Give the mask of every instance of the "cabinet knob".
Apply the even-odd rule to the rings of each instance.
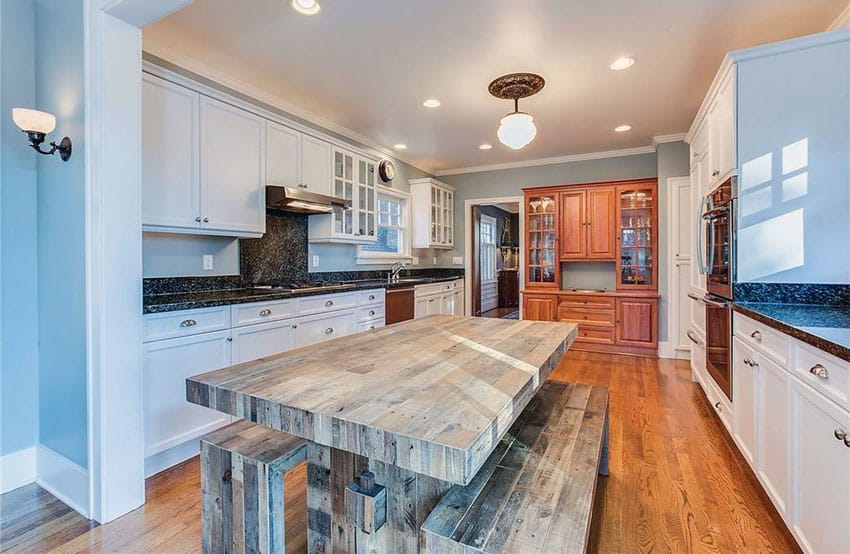
[[[720,173],[720,171],[718,170],[714,170],[712,173],[712,177],[715,177],[719,175]]]
[[[326,335],[331,334],[335,331],[334,330],[332,327],[327,327],[324,332]]]
[[[375,296],[376,295],[370,294],[368,298],[371,302],[371,300],[375,300]]]
[[[715,409],[719,412],[720,410],[721,412],[721,404],[719,401],[714,404]]]
[[[199,216],[195,218],[196,223],[197,222],[201,222],[201,217]]]
[[[298,327],[298,325],[296,324],[292,325],[291,326],[292,329],[297,329]]]
[[[370,316],[374,316],[375,315],[375,311],[374,310],[370,310],[369,313]]]
[[[847,432],[841,429],[835,429],[834,431],[834,435],[836,439],[840,441],[844,441],[848,440],[848,437]]]
[[[328,307],[332,306],[335,303],[331,300],[327,300],[325,303],[325,306]]]
[[[308,188],[308,185],[305,183],[300,183],[298,186],[299,188],[306,189]]]
[[[204,217],[203,220],[204,223],[208,223],[209,222],[209,218],[208,217]]]
[[[372,324],[369,328],[369,330],[374,330],[375,328],[374,324],[373,326]]]
[[[185,320],[180,323],[180,327],[187,328],[187,327],[191,327],[197,325],[197,324],[196,320],[190,319],[186,319],[188,320]]]
[[[228,337],[226,340],[228,341],[226,342],[232,342],[233,340],[233,338],[232,337]]]
[[[809,371],[811,374],[821,379],[827,380],[829,377],[829,373],[827,369],[823,365],[819,364],[816,364],[810,368]]]
[[[259,311],[259,316],[264,317],[268,316],[272,314],[272,312],[270,309],[266,308]]]
[[[751,338],[752,338],[757,341],[761,341],[762,339],[762,334],[757,330],[756,330],[751,333]]]

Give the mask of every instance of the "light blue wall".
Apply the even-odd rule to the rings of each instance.
[[[25,136],[14,124],[11,118],[11,107],[35,107],[34,42],[34,8],[31,0],[3,0],[0,6],[0,152],[0,305],[2,316],[0,320],[0,456],[35,445],[38,440],[38,334],[37,269],[36,155],[29,147]]]
[[[57,157],[39,156],[37,170],[38,192],[38,274],[40,358],[39,364],[39,434],[41,443],[81,466],[87,467],[85,268],[85,189],[83,0],[37,0],[35,5],[36,45],[35,79],[37,108],[56,114],[57,126],[51,137],[57,140],[66,134],[73,139],[73,155],[67,163]]]
[[[238,275],[240,268],[239,242],[236,238],[168,233],[143,233],[143,278],[161,277]],[[203,256],[208,254],[213,255],[213,270],[203,269]]]

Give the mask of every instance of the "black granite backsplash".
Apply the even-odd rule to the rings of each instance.
[[[149,278],[143,279],[143,295],[147,296],[159,294],[188,293],[237,289],[243,287],[241,276],[210,276],[208,277],[183,277]]]
[[[812,304],[837,306],[850,305],[850,285],[822,284],[755,283],[754,283],[736,283],[734,287],[734,297],[737,302],[794,304]]]
[[[307,215],[299,214],[278,214],[268,213],[266,220],[266,231],[261,239],[240,239],[240,264],[242,278],[245,283],[291,282],[308,280],[308,230]]]

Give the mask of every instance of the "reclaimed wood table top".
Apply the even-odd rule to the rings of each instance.
[[[575,324],[448,316],[431,316],[337,339],[192,377],[186,380],[188,401],[312,440],[317,443],[361,455],[445,481],[468,484],[576,338]]]

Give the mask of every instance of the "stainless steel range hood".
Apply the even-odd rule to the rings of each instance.
[[[267,209],[308,214],[326,214],[343,211],[351,208],[351,201],[311,192],[305,189],[273,184],[266,184],[266,203]]]

